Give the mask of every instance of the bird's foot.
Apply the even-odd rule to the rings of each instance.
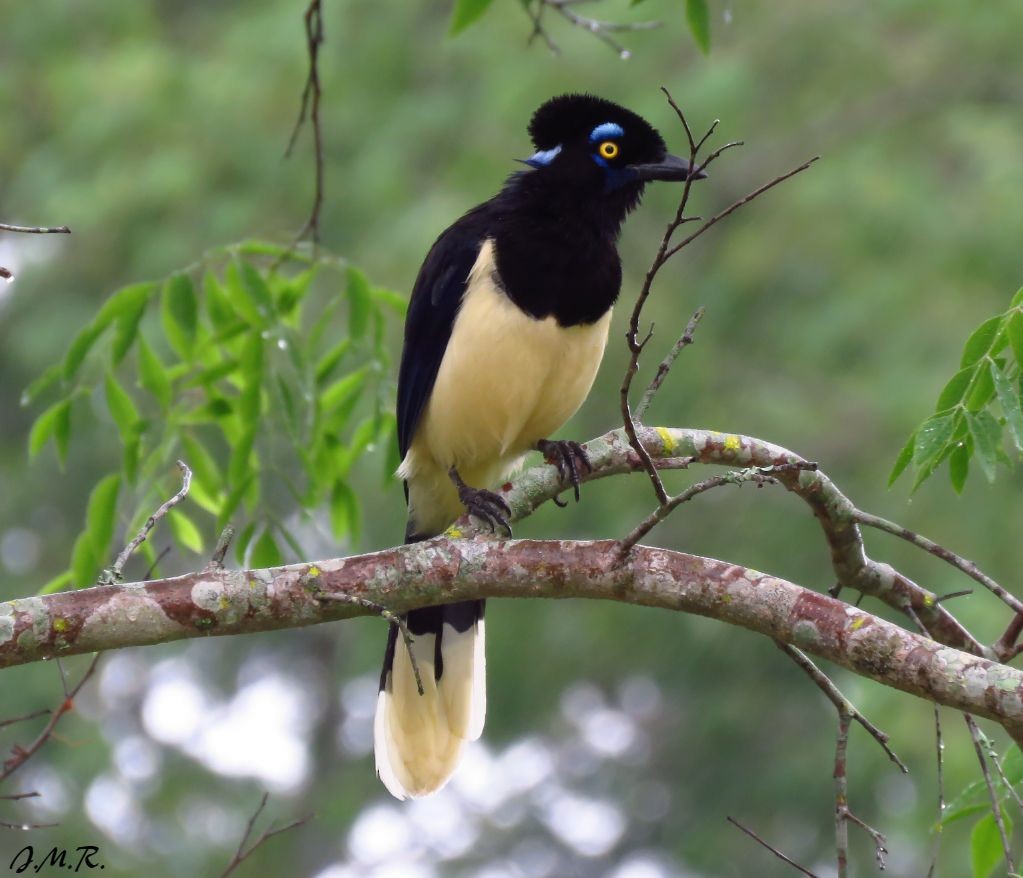
[[[586,452],[580,443],[567,440],[548,440],[542,439],[536,444],[536,449],[542,453],[547,461],[556,466],[562,479],[567,479],[573,489],[576,502],[580,499],[579,487],[580,483],[580,473],[590,473],[594,470]],[[561,503],[555,496],[555,502],[562,507],[567,504]]]
[[[459,499],[468,513],[488,524],[492,532],[496,532],[499,527],[507,532],[508,536],[513,535],[510,523],[511,509],[500,495],[490,490],[469,487],[462,479],[454,466],[449,471],[449,475],[457,490]]]

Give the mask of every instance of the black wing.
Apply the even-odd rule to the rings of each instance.
[[[469,273],[490,230],[491,211],[489,201],[465,215],[442,234],[432,247],[421,268],[412,293],[405,325],[404,345],[399,374],[397,396],[397,425],[400,454],[403,459],[412,441],[414,433],[433,388],[452,330],[466,285]]]

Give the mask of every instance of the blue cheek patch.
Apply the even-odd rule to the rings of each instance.
[[[558,145],[549,150],[539,151],[529,158],[523,161],[524,163],[534,168],[541,168],[550,164],[560,154],[562,146]]]
[[[620,138],[624,136],[624,129],[619,124],[611,122],[606,122],[597,126],[590,134],[589,138],[591,142],[608,139]]]
[[[598,155],[590,155],[594,162],[604,170],[605,181],[604,192],[607,193],[615,190],[635,180],[635,174],[633,170],[627,166],[618,168],[611,167],[603,158]]]

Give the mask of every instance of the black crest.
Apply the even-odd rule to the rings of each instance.
[[[664,142],[658,131],[639,115],[611,101],[590,94],[568,94],[548,99],[534,114],[529,125],[529,134],[537,150],[546,150],[584,138],[598,125],[608,122],[620,124],[638,152],[650,155],[660,155],[666,151]]]

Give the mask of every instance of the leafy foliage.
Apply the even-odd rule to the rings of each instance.
[[[915,468],[914,490],[934,472],[943,461],[948,460],[951,482],[956,491],[961,492],[969,472],[970,461],[975,459],[988,481],[994,481],[998,463],[1012,464],[1004,449],[1006,434],[1017,454],[1023,452],[1023,290],[1019,289],[1006,311],[987,320],[970,335],[965,344],[959,369],[946,384],[937,401],[935,413],[917,427],[899,454],[889,479],[890,486],[912,462]]]
[[[35,459],[52,440],[61,466],[65,464],[75,422],[89,416],[108,419],[122,446],[120,467],[99,480],[90,494],[84,529],[75,543],[68,569],[43,589],[91,585],[110,558],[119,519],[126,534],[133,534],[157,505],[177,490],[173,461],[182,458],[193,471],[190,508],[174,508],[167,520],[178,548],[191,552],[204,552],[207,536],[244,511],[249,519],[236,541],[238,559],[262,566],[282,563],[281,541],[298,554],[302,549],[284,521],[296,511],[309,516],[324,506],[335,538],[356,535],[359,527],[359,507],[348,479],[362,456],[375,443],[393,447],[391,366],[384,339],[388,318],[404,313],[403,297],[372,286],[362,272],[331,256],[307,257],[265,242],[247,242],[209,252],[197,267],[174,274],[165,281],[136,284],[114,292],[70,344],[62,362],[50,367],[22,394],[23,406],[55,397],[36,419],[29,436],[29,454]],[[398,464],[392,453],[386,459],[387,479]],[[193,507],[201,509],[207,520],[194,521]],[[147,542],[142,548],[152,560],[154,552]]]
[[[937,831],[941,831],[950,824],[964,819],[980,816],[971,831],[970,850],[972,870],[972,878],[988,878],[1002,859],[1004,854],[1000,835],[993,815],[989,790],[984,778],[979,778],[969,784],[953,799],[948,803]],[[1023,781],[1023,752],[1015,745],[1011,745],[1001,763],[1001,772],[994,772],[991,779],[1007,834],[1011,839],[1013,824],[1006,810],[1014,803],[1015,795],[1010,786],[1017,789]]]

